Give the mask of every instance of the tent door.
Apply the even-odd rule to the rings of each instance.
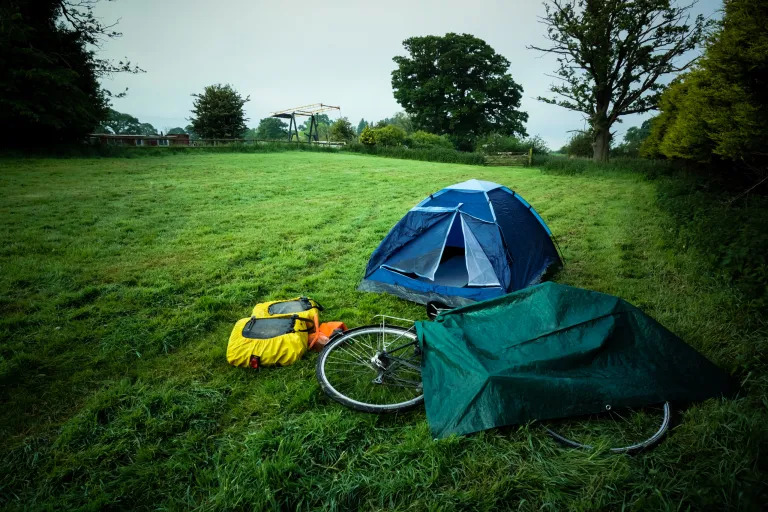
[[[441,259],[446,239],[455,222],[456,214],[454,213],[429,226],[426,230],[421,230],[419,235],[387,259],[381,266],[388,269],[416,279],[423,279],[431,281],[434,277]],[[420,227],[417,221],[415,227]]]
[[[466,269],[468,276],[468,285],[473,286],[501,286],[495,272],[488,258],[479,242],[473,233],[469,224],[465,221],[463,216],[461,216],[461,224],[465,247],[465,255]]]
[[[442,286],[457,287],[465,287],[468,283],[468,275],[466,270],[464,240],[459,214],[457,213],[453,218],[452,224],[447,234],[443,245],[442,252],[439,264],[435,272],[433,282]]]
[[[463,288],[469,286],[501,286],[491,265],[480,244],[461,214],[457,213],[452,217],[450,226],[444,232],[442,227],[430,234],[432,238],[442,232],[442,247],[431,245],[431,250],[417,256],[416,245],[418,241],[412,242],[415,246],[404,252],[409,254],[407,265],[404,261],[388,262],[384,266],[388,269],[418,280],[443,286]]]

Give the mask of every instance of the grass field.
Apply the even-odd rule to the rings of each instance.
[[[700,262],[699,253],[672,242],[670,220],[656,205],[657,184],[628,173],[557,176],[530,169],[485,168],[350,155],[295,153],[182,155],[135,159],[0,160],[0,444],[0,507],[7,509],[410,510],[760,509],[768,497],[765,452],[768,448],[766,380],[758,361],[766,347],[765,334],[743,317],[740,297]],[[380,312],[418,319],[425,317],[422,307],[388,296],[356,292],[369,255],[397,220],[423,197],[447,185],[471,178],[494,180],[515,189],[536,207],[558,238],[567,262],[556,281],[619,295],[644,310],[745,383],[737,400],[711,400],[682,411],[668,439],[653,451],[633,457],[568,451],[557,447],[536,423],[433,442],[422,410],[393,417],[377,417],[347,410],[323,396],[314,377],[314,353],[294,366],[253,371],[228,366],[224,358],[231,325],[260,301],[308,294],[326,307],[325,317],[358,327]]]

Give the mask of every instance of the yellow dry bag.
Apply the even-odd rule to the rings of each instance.
[[[284,316],[294,314],[301,318],[313,320],[315,326],[320,326],[319,314],[324,308],[318,303],[312,299],[305,297],[298,297],[293,299],[261,303],[256,305],[253,310],[252,315],[258,318],[262,318]],[[316,342],[319,336],[319,332],[316,328],[315,331],[310,333],[308,339],[308,345],[311,349]]]
[[[257,368],[261,366],[276,365],[289,365],[301,358],[305,352],[315,344],[318,336],[319,312],[323,310],[322,306],[315,301],[305,297],[299,297],[294,299],[261,303],[254,307],[251,318],[244,318],[237,322],[230,336],[227,352],[227,360],[233,365]]]
[[[294,314],[298,315],[299,317],[314,320],[324,308],[315,301],[306,297],[298,297],[293,299],[260,303],[255,306],[251,315],[260,318],[264,318]]]
[[[267,318],[260,318],[252,317],[239,320],[235,325],[230,337],[227,349],[227,360],[231,365],[257,368],[261,366],[274,365],[289,365],[301,358],[308,348],[308,333],[315,330],[315,324],[313,320],[301,318],[296,314],[287,316]]]

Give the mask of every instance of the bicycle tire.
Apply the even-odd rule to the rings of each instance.
[[[612,446],[607,449],[612,453],[636,453],[640,451],[648,449],[658,444],[667,432],[671,421],[671,407],[668,401],[662,405],[663,413],[661,421],[659,426],[649,438],[623,446]],[[596,445],[582,442],[572,439],[565,435],[559,433],[545,425],[546,432],[557,441],[568,447],[589,450],[594,450]],[[601,413],[605,415],[611,413]],[[570,420],[574,422],[580,420]]]
[[[364,401],[358,398],[351,397],[338,389],[339,385],[334,386],[329,377],[326,366],[331,356],[342,347],[351,341],[362,340],[364,336],[383,334],[393,335],[396,339],[405,338],[405,343],[416,340],[416,334],[410,330],[393,326],[370,325],[348,330],[344,333],[333,338],[320,353],[316,366],[316,375],[322,390],[332,399],[346,406],[359,411],[377,414],[399,412],[409,410],[423,403],[423,392],[416,396],[405,400],[392,403],[373,403]],[[377,370],[370,364],[370,377],[375,377]],[[358,366],[365,368],[361,357]],[[374,353],[364,355],[373,357]],[[421,390],[419,372],[419,391]],[[361,380],[365,380],[362,376]]]

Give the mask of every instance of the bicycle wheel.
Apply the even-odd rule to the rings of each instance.
[[[420,352],[417,345],[416,334],[411,330],[390,326],[373,325],[350,330],[330,341],[319,355],[316,367],[316,374],[322,389],[328,396],[344,405],[363,412],[386,413],[406,410],[423,402],[420,362]]]
[[[628,408],[614,411],[610,406],[606,406],[606,412],[552,423],[552,428],[544,426],[549,435],[566,446],[591,450],[597,448],[603,447],[614,453],[631,453],[652,447],[659,442],[669,428],[671,416],[670,402],[638,409]]]

